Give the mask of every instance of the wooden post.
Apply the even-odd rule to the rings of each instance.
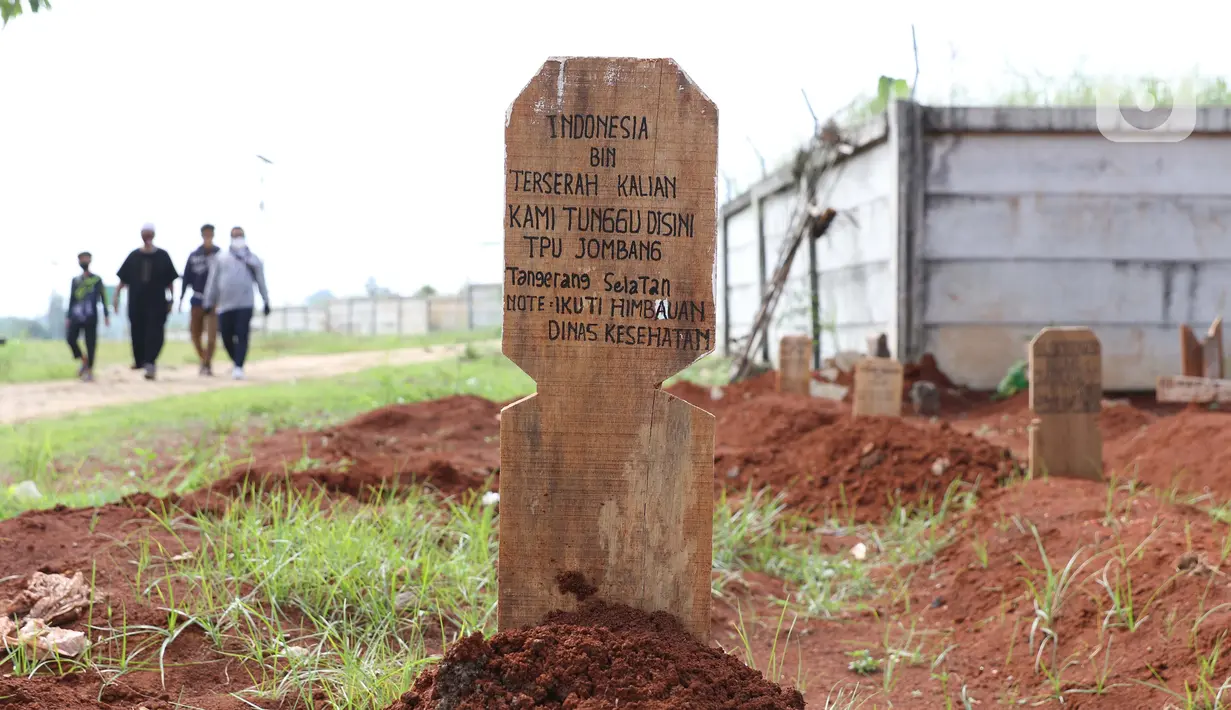
[[[1032,474],[1103,481],[1102,440],[1099,425],[1102,396],[1101,344],[1093,332],[1086,327],[1049,327],[1042,330],[1031,340],[1029,352],[1029,401],[1035,417],[1029,432],[1029,463]]]
[[[778,379],[778,392],[810,396],[812,341],[809,336],[796,335],[782,337],[780,341]]]
[[[1195,336],[1191,328],[1186,324],[1181,324],[1180,329],[1180,344],[1182,363],[1182,375],[1190,377],[1204,377],[1203,354],[1203,347],[1201,343]]]
[[[587,596],[675,615],[696,638],[708,641],[711,597],[714,417],[659,389],[664,380],[713,350],[716,340],[713,284],[716,238],[717,118],[715,106],[671,59],[566,58],[548,60],[511,106],[506,118],[505,302],[502,352],[537,381],[537,393],[506,407],[501,414],[501,453],[498,624],[502,630],[538,623],[553,609],[569,610]]]
[[[1166,376],[1157,378],[1156,391],[1157,402],[1211,404],[1209,403],[1231,404],[1231,380],[1177,376]]]
[[[867,348],[867,353],[870,357],[881,358],[889,358],[891,355],[888,345],[887,334],[881,333],[866,338]]]
[[[902,364],[889,358],[869,357],[856,362],[854,372],[853,416],[879,416],[900,417],[903,393],[904,370]]]

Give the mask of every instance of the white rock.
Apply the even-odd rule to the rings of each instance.
[[[866,559],[868,549],[865,543],[858,543],[851,548],[852,554],[856,560],[862,561]]]
[[[33,481],[26,480],[9,487],[8,492],[12,497],[23,500],[36,500],[42,497],[41,493]]]
[[[482,497],[481,501],[482,505],[487,506],[496,505],[499,501],[499,493],[494,491],[487,491]]]
[[[846,395],[849,390],[847,387],[835,384],[822,382],[815,380],[811,380],[809,384],[810,395],[815,398],[822,398],[835,401],[841,401]]]
[[[937,476],[941,475],[946,471],[950,464],[949,460],[942,456],[934,461],[931,468],[933,474]]]

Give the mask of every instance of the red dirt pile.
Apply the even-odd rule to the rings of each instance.
[[[268,438],[254,449],[250,465],[246,460],[234,468],[232,474],[184,502],[197,508],[212,500],[234,498],[256,490],[267,490],[285,485],[288,480],[297,489],[316,487],[365,499],[377,490],[416,484],[425,484],[449,495],[494,485],[499,462],[499,404],[473,396],[453,396],[438,400],[390,406],[368,412],[334,428],[319,433],[287,432]]]
[[[419,675],[413,687],[388,710],[499,710],[519,708],[662,710],[685,708],[696,710],[802,710],[805,706],[801,694],[775,685],[734,657],[694,640],[668,613],[649,614],[622,606],[590,601],[575,612],[553,614],[540,626],[503,632],[487,640],[477,633],[451,646],[441,663]]]
[[[1215,650],[1231,621],[1231,589],[1220,566],[1227,544],[1227,527],[1191,505],[1171,505],[1153,496],[1117,491],[1110,499],[1105,484],[1055,479],[1036,480],[989,492],[968,516],[969,525],[958,540],[941,551],[931,566],[926,587],[914,591],[912,605],[921,620],[953,634],[943,642],[962,650],[950,656],[949,669],[960,675],[976,697],[1003,693],[1010,678],[1023,679],[1025,691],[1045,682],[1029,651],[1008,653],[1006,649],[1026,646],[1027,633],[1036,616],[1029,580],[1041,589],[1046,573],[1034,534],[1036,529],[1050,563],[1059,570],[1073,558],[1072,592],[1065,596],[1054,623],[1060,647],[1054,657],[1049,649],[1042,657],[1046,664],[1063,663],[1064,686],[1078,691],[1068,699],[1074,708],[1176,708],[1140,683],[1166,684],[1179,691],[1201,674],[1198,653],[1218,664],[1211,674],[1216,689],[1231,672],[1231,664]],[[1107,697],[1086,696],[1081,689],[1094,687],[1106,675]],[[1002,523],[1018,517],[1023,526]],[[1128,611],[1136,615],[1132,627]]]
[[[1112,412],[1119,419],[1140,418],[1141,424],[1126,428],[1120,437],[1104,443],[1107,475],[1115,475],[1122,479],[1135,479],[1157,488],[1168,489],[1174,485],[1186,491],[1211,493],[1220,501],[1231,499],[1231,415],[1225,412],[1194,409],[1186,409],[1172,416],[1158,417],[1133,409],[1129,404],[1103,410],[1103,427],[1107,427],[1106,419]]]
[[[1016,464],[1009,451],[970,434],[959,433],[946,423],[935,424],[891,418],[852,418],[845,406],[819,399],[768,394],[726,409],[719,416],[716,439],[716,477],[728,487],[743,489],[750,485],[755,490],[766,486],[785,492],[787,504],[804,512],[826,514],[844,503],[849,509],[835,511],[843,514],[854,513],[859,520],[879,520],[893,502],[921,502],[930,497],[939,499],[954,480],[993,482],[1011,474]]]

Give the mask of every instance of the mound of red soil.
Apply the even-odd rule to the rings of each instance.
[[[287,432],[268,438],[254,449],[251,463],[245,461],[213,486],[186,499],[185,506],[198,508],[212,500],[233,498],[289,484],[298,489],[317,487],[365,499],[381,489],[425,484],[448,495],[496,485],[494,473],[499,468],[499,412],[502,405],[474,396],[452,396],[443,399],[381,408],[361,415],[337,427],[319,433]]]
[[[1212,493],[1219,501],[1231,498],[1231,413],[1187,408],[1173,416],[1155,418],[1145,413],[1135,414],[1120,412],[1115,415],[1120,418],[1139,417],[1146,426],[1129,429],[1123,436],[1105,445],[1105,462],[1108,476],[1115,475],[1122,479],[1136,479],[1149,485],[1164,489],[1176,486],[1185,491]],[[1128,404],[1103,410],[1104,418],[1117,410],[1131,410]]]
[[[419,675],[412,689],[388,709],[495,710],[518,708],[551,708],[653,710],[688,708],[696,710],[803,710],[805,701],[798,692],[775,685],[734,657],[694,640],[669,614],[648,614],[627,607],[591,601],[575,612],[551,614],[542,625],[500,633],[487,641],[477,633],[451,646],[441,663]]]
[[[1011,474],[1016,464],[1009,451],[972,435],[957,432],[946,423],[934,424],[890,418],[852,418],[840,404],[799,397],[765,396],[728,410],[719,417],[716,453],[716,476],[730,487],[759,489],[766,486],[785,492],[787,504],[806,512],[831,513],[839,506],[848,507],[841,514],[854,513],[859,520],[877,520],[897,502],[911,503],[940,498],[954,480],[992,482]]]

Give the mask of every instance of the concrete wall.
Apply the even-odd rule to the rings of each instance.
[[[441,296],[426,299],[410,297],[338,299],[316,307],[303,306],[275,308],[267,319],[258,311],[253,318],[252,327],[255,332],[269,334],[293,334],[334,333],[361,336],[419,335],[431,332],[458,331],[499,327],[503,321],[502,284],[476,284],[464,289],[459,295]],[[185,326],[168,328],[168,337],[182,339],[187,337]],[[127,323],[122,319],[115,319],[112,327],[120,329],[119,337],[127,337]]]
[[[821,353],[849,349],[863,350],[869,334],[896,330],[894,287],[897,280],[896,153],[883,118],[861,128],[856,137],[856,152],[823,175],[813,197],[822,205],[835,208],[841,214],[824,237],[810,246],[806,240],[797,253],[769,332],[768,346],[757,354],[777,365],[777,344],[783,335],[812,333],[812,268],[817,271]],[[785,244],[798,197],[797,188],[787,174],[779,173],[744,198],[723,206],[727,235],[719,254],[720,262],[725,259],[728,276],[725,305],[721,283],[717,295],[721,317],[730,318],[732,340],[748,335],[765,285],[771,278]],[[726,352],[734,352],[738,345],[732,342]]]
[[[1088,325],[1099,335],[1104,351],[1104,385],[1109,390],[1152,389],[1157,376],[1179,370],[1178,325],[1185,322],[1201,331],[1227,310],[1231,290],[1231,109],[1202,108],[1194,135],[1178,143],[1115,143],[1097,133],[1093,109],[931,108],[900,101],[888,113],[888,120],[856,132],[858,151],[831,174],[817,204],[839,210],[839,219],[816,245],[823,357],[841,349],[863,349],[865,335],[885,331],[896,356],[907,361],[929,351],[958,383],[979,389],[994,387],[1040,329],[1049,325]],[[734,339],[747,334],[782,240],[795,189],[791,177],[778,172],[722,207],[727,236],[718,255],[727,278],[716,297]],[[809,332],[807,255],[800,251],[772,331],[768,356],[775,360],[777,340],[786,333]],[[763,247],[766,264],[762,270],[758,257]]]
[[[927,124],[925,205],[921,245],[922,302],[913,304],[922,321],[923,349],[934,354],[942,368],[973,388],[994,388],[1012,362],[1023,357],[1030,338],[1047,325],[1087,325],[1099,336],[1104,352],[1104,386],[1108,389],[1152,389],[1156,376],[1179,371],[1178,325],[1185,322],[1203,330],[1228,307],[1231,284],[1231,135],[1201,132],[1179,143],[1114,143],[1094,131],[1093,112],[1022,109],[994,114],[990,111],[929,111]]]

